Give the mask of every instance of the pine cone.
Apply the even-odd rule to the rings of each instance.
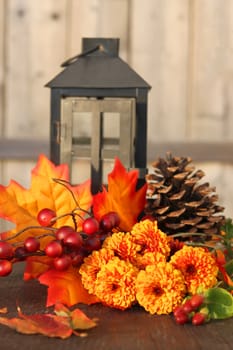
[[[223,212],[224,208],[216,204],[218,197],[215,192],[215,188],[209,186],[209,183],[199,183],[205,174],[202,170],[195,170],[194,166],[190,164],[193,160],[190,158],[178,157],[174,157],[168,152],[166,159],[160,158],[151,165],[154,169],[154,173],[146,175],[146,181],[148,186],[147,195],[147,201],[144,214],[152,216],[158,221],[158,225],[161,230],[168,234],[172,234],[180,232],[185,232],[196,233],[194,232],[204,233],[208,235],[220,233],[220,228],[225,220],[224,215],[218,214]]]

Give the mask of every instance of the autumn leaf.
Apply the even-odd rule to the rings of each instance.
[[[217,265],[222,276],[223,281],[230,287],[232,288],[233,286],[233,281],[230,275],[229,275],[227,266],[232,263],[231,262],[230,260],[226,265],[226,257],[222,250],[218,249],[216,249],[215,252],[215,257]]]
[[[88,318],[86,314],[79,309],[77,308],[72,311],[71,311],[66,307],[62,304],[59,303],[55,305],[55,311],[56,315],[69,317],[73,329],[77,330],[87,330],[92,328],[96,326],[96,320]]]
[[[0,217],[14,223],[16,228],[2,234],[3,239],[13,237],[8,241],[13,244],[24,241],[27,236],[39,236],[44,235],[45,237],[40,239],[42,250],[48,242],[53,238],[47,235],[49,229],[38,226],[37,217],[38,212],[44,208],[49,208],[55,211],[56,215],[61,218],[54,224],[54,228],[65,225],[74,226],[74,222],[71,215],[63,215],[70,213],[76,208],[79,215],[75,216],[78,230],[81,230],[82,216],[85,214],[84,211],[89,210],[92,204],[92,197],[90,189],[90,179],[82,184],[75,186],[69,185],[69,176],[68,165],[64,164],[56,166],[43,155],[40,155],[37,163],[31,174],[31,184],[29,189],[26,189],[16,182],[12,180],[8,186],[4,186],[0,185]],[[14,237],[15,233],[22,231],[22,234]],[[39,273],[32,271],[32,275]],[[39,265],[33,264],[34,268]],[[77,209],[82,207],[82,210]]]
[[[77,186],[72,186],[68,184],[69,178],[68,166],[65,164],[56,166],[43,155],[41,155],[36,166],[32,171],[31,184],[29,191],[14,181],[11,181],[8,187],[0,185],[0,217],[16,224],[16,229],[8,232],[7,236],[10,236],[26,227],[31,226],[38,225],[37,219],[37,215],[40,210],[44,208],[49,208],[55,211],[58,216],[71,212],[76,206],[76,201],[82,210],[88,210],[92,203],[92,196],[90,190],[90,182],[89,180],[82,184]],[[65,225],[73,225],[73,221],[71,216],[64,216],[55,223],[54,227]],[[53,179],[59,179],[67,183],[68,190],[60,183]],[[40,233],[42,231],[31,229],[29,235]],[[14,238],[14,242],[22,239],[24,235]],[[78,225],[82,220],[77,216]],[[84,214],[80,209],[79,215]],[[28,235],[27,231],[24,236]]]
[[[112,172],[108,176],[108,191],[104,187],[102,192],[96,194],[93,199],[93,211],[96,218],[99,219],[105,214],[111,211],[117,212],[120,218],[120,228],[124,231],[129,231],[132,227],[137,221],[139,215],[144,208],[146,200],[146,184],[137,191],[136,188],[138,177],[138,170],[132,170],[128,172],[126,170],[123,166],[118,158],[116,158],[114,168]]]
[[[215,249],[215,255],[216,263],[219,265],[224,266],[226,263],[226,257],[223,251],[219,249]]]
[[[47,302],[46,306],[50,306],[59,303],[70,306],[80,303],[88,304],[88,305],[99,302],[96,296],[89,294],[87,290],[83,286],[81,281],[81,277],[76,268],[70,267],[68,270],[62,271],[51,269],[42,274],[39,278],[40,283],[48,286],[47,298]]]
[[[7,307],[2,307],[4,308],[0,308],[0,313],[4,314],[8,312],[8,311]]]
[[[9,319],[5,317],[0,317],[0,324],[4,325],[16,330],[17,332],[25,334],[41,334],[45,336],[52,337],[58,337],[64,339],[68,338],[73,334],[82,336],[86,334],[76,332],[76,329],[82,330],[86,330],[92,328],[96,326],[96,322],[88,318],[81,310],[77,309],[71,312],[67,309],[66,313],[64,312],[60,316],[56,309],[54,314],[49,313],[43,314],[26,315],[18,308],[18,317],[16,317]],[[78,322],[77,318],[80,318],[80,322]],[[56,308],[59,310],[59,307]]]
[[[24,272],[24,280],[26,281],[31,279],[35,279],[37,278],[43,273],[49,269],[53,266],[53,259],[46,256],[30,256],[32,257],[27,257],[26,264]]]

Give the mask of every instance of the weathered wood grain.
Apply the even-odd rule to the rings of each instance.
[[[6,13],[7,19],[7,29],[5,35],[5,52],[8,66],[6,80],[5,113],[6,137],[33,138],[49,138],[49,91],[43,87],[50,78],[50,74],[57,72],[60,64],[63,59],[65,50],[65,34],[66,15],[65,17],[66,4],[66,0],[53,0],[34,2],[25,0],[21,1],[7,1]]]
[[[193,33],[192,81],[192,95],[190,99],[190,112],[188,122],[188,134],[191,140],[203,141],[207,140],[216,141],[223,141],[232,140],[233,134],[233,68],[232,64],[233,32],[233,2],[228,0],[223,3],[218,0],[205,0],[203,1],[193,1],[193,14],[192,12]],[[233,209],[232,203],[233,191],[232,177],[233,163],[225,164],[221,163],[205,164],[202,165],[212,184],[216,186],[219,194],[219,201],[224,204],[226,211],[226,215],[232,217]],[[213,149],[213,153],[218,150]]]
[[[130,62],[135,69],[145,78],[152,87],[152,89],[149,94],[149,125],[148,134],[149,140],[160,141],[180,141],[186,138],[187,101],[188,77],[189,33],[189,2],[185,0],[171,1],[150,0],[143,6],[141,0],[136,0],[132,2],[131,25],[131,45]]]
[[[4,12],[5,2],[1,0],[0,5],[0,136],[4,135],[3,134],[3,120],[4,114],[3,116],[4,110],[4,105],[3,107],[4,101],[4,84],[5,80],[4,75],[5,60],[4,49],[4,42],[5,36],[4,38],[5,24],[5,20],[4,16],[5,10]]]
[[[120,38],[120,54],[123,59],[127,59],[129,48],[128,26],[129,27],[128,19],[130,8],[130,2],[127,0],[108,1],[110,0],[95,1],[91,0],[80,0],[78,1],[68,2],[69,19],[68,26],[68,34],[67,41],[68,47],[67,58],[72,57],[81,52],[81,43],[83,37],[99,37]]]
[[[233,16],[233,2],[228,0],[223,3],[218,0],[204,0],[203,2],[195,1],[193,8],[193,24],[194,28],[193,51],[193,99],[189,102],[192,104],[191,123],[189,126],[189,136],[198,140],[212,139],[213,140],[228,140],[232,138],[232,129],[233,111],[232,107],[233,93],[232,87],[233,81],[232,53],[233,43],[233,24],[232,20]]]
[[[233,0],[148,0],[144,2],[140,0],[0,0],[0,136],[4,138],[21,139],[34,139],[40,143],[48,142],[50,115],[50,91],[43,86],[61,70],[60,65],[66,59],[81,52],[81,38],[86,37],[120,37],[120,55],[153,87],[149,94],[148,113],[149,119],[148,136],[149,142],[148,159],[154,147],[161,151],[175,142],[174,149],[179,151],[179,143],[213,143],[218,142],[229,143],[233,142],[233,62],[232,58],[233,38]],[[233,213],[233,206],[231,199],[233,195],[232,175],[233,165],[231,161],[227,164],[216,160],[221,152],[221,159],[229,158],[221,146],[212,150],[208,158],[213,164],[201,160],[206,157],[205,147],[199,158],[221,193],[225,206],[229,207],[229,212]],[[28,177],[24,175],[32,163],[30,159],[20,162],[20,156],[16,159],[7,159],[8,151],[0,167],[0,183],[8,183],[10,178],[16,177],[23,180],[22,185],[27,186]],[[196,148],[190,151],[191,155],[196,152]]]
[[[43,86],[51,79],[51,75],[57,74],[60,64],[64,58],[66,33],[65,29],[66,21],[66,0],[30,1],[25,0],[21,1],[15,0],[6,1],[4,16],[8,19],[5,25],[4,46],[5,64],[7,68],[5,73],[4,116],[4,137],[11,138],[16,137],[20,139],[48,139],[49,135],[49,131],[50,91]],[[1,179],[1,182],[7,182],[17,174],[18,178],[22,179],[24,185],[28,184],[27,177],[24,176],[25,170],[29,168],[32,164],[30,160],[21,165],[19,160],[12,159],[4,162]]]
[[[5,36],[4,38],[5,26],[5,15],[4,17],[5,11],[5,1],[1,1],[0,4],[0,137],[4,136],[3,135],[4,119],[4,82],[5,84],[4,71],[5,65],[4,42]],[[0,178],[2,177],[3,165],[0,159]]]

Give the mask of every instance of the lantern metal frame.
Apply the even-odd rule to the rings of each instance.
[[[147,170],[147,100],[150,87],[133,69],[118,56],[119,46],[119,39],[93,38],[83,38],[83,52],[79,55],[72,58],[63,63],[64,70],[45,86],[51,88],[51,112],[50,135],[50,158],[56,164],[66,163],[71,167],[72,157],[76,152],[78,145],[72,135],[72,124],[67,116],[71,115],[74,109],[78,112],[88,111],[93,113],[93,131],[91,137],[92,148],[89,153],[91,166],[92,193],[96,193],[101,189],[102,181],[102,159],[107,156],[118,156],[126,168],[137,168],[142,183]],[[114,147],[110,150],[106,150],[106,140],[103,140],[102,130],[103,116],[105,112],[120,113],[120,142],[118,151]],[[84,153],[85,147],[81,147]]]

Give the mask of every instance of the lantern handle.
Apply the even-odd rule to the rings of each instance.
[[[81,57],[85,57],[85,56],[94,52],[99,51],[106,52],[103,45],[98,45],[93,48],[84,52],[73,57],[68,59],[69,60],[64,61],[61,65],[61,67],[66,67],[73,63],[74,62],[79,58]]]

